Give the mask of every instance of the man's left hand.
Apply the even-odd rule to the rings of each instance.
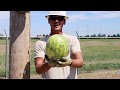
[[[56,66],[60,67],[69,66],[72,64],[72,59],[69,57],[63,57],[60,61],[59,59]]]

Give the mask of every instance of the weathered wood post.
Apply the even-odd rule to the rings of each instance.
[[[10,43],[9,58],[10,59],[9,62],[9,79],[30,79],[30,59],[29,61],[30,57],[30,12],[28,11],[19,12],[15,11],[10,11]]]

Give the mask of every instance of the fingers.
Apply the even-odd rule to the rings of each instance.
[[[51,67],[55,67],[55,64],[53,63],[49,63],[47,64]]]
[[[49,65],[49,66],[54,67],[60,67],[69,66],[71,64],[72,60],[70,58],[66,57],[64,57],[61,59],[54,60],[51,56],[50,60],[46,54],[45,57]]]
[[[57,64],[62,67],[70,65],[68,63],[68,62],[57,61],[59,62]]]
[[[48,61],[49,59],[47,55],[46,54],[45,57]]]
[[[66,64],[66,62],[58,61],[57,63],[61,65]]]

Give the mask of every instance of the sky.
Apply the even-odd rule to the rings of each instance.
[[[120,11],[67,11],[67,14],[69,18],[66,22],[66,23],[63,27],[63,32],[64,32],[71,35],[77,36],[76,33],[77,32],[80,36],[91,35],[95,34],[98,35],[99,33],[102,34],[111,35],[120,33]],[[30,33],[31,37],[34,37],[38,35],[42,35],[45,34],[45,35],[50,33],[50,27],[48,23],[48,21],[45,17],[48,13],[48,11],[30,11],[30,20],[31,24]],[[8,11],[0,11],[0,33],[4,35],[5,37],[5,33],[4,30],[6,31],[8,36],[9,36],[9,27],[10,21],[9,23],[10,17],[10,12]]]

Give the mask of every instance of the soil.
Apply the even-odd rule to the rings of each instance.
[[[78,75],[78,79],[120,79],[120,70],[111,70],[113,71],[109,70],[105,70],[103,71],[98,71],[87,73],[81,73]],[[31,75],[31,79],[41,79],[41,75]]]
[[[120,79],[120,70],[106,70],[102,71],[98,71],[87,73],[82,73],[78,74],[78,79]],[[41,75],[37,75],[39,74],[35,75],[31,75],[30,79],[41,79]],[[5,77],[0,77],[0,79],[5,79]]]

